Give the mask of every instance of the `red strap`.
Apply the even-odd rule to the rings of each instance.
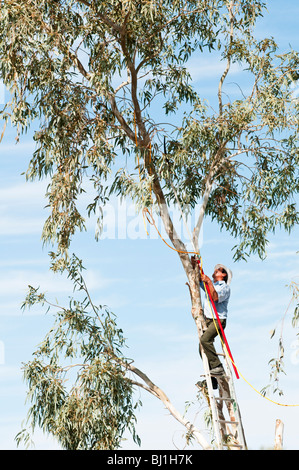
[[[236,375],[236,378],[239,379],[239,375],[234,363],[233,357],[231,352],[225,335],[219,316],[214,302],[211,295],[209,287],[207,283],[204,283],[207,289],[207,290],[209,297],[211,303],[219,325],[222,335],[228,353],[232,362],[233,367]],[[200,264],[200,262],[201,261],[197,260],[198,264]],[[203,273],[202,268],[201,271]]]

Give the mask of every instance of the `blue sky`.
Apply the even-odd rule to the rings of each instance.
[[[135,364],[163,389],[180,412],[184,411],[187,402],[191,403],[188,416],[202,431],[201,406],[196,401],[196,389],[194,385],[203,371],[199,355],[196,329],[191,315],[185,276],[177,255],[164,244],[150,226],[150,237],[145,233],[142,217],[137,217],[130,202],[121,207],[117,201],[111,201],[106,213],[107,226],[102,240],[94,241],[94,220],[88,221],[88,232],[75,237],[73,251],[82,258],[87,269],[86,279],[95,302],[108,305],[115,313],[127,339],[127,355],[135,360]],[[20,429],[26,414],[25,396],[26,389],[22,379],[21,364],[29,360],[34,349],[41,340],[51,324],[51,316],[45,316],[41,310],[21,312],[20,306],[25,296],[28,284],[38,286],[52,298],[63,302],[71,292],[71,283],[49,271],[48,247],[43,248],[40,239],[46,213],[44,196],[47,182],[26,183],[21,173],[25,171],[34,148],[30,135],[24,137],[17,146],[14,142],[14,131],[8,128],[1,144],[0,175],[0,235],[1,239],[0,302],[0,372],[1,387],[0,414],[0,449],[16,449],[14,437]],[[245,379],[234,380],[248,445],[252,449],[272,447],[274,440],[275,421],[279,418],[284,422],[284,448],[299,449],[298,425],[299,407],[282,407],[262,398],[249,384],[258,390],[268,384],[269,374],[268,361],[277,354],[277,335],[270,339],[270,331],[275,327],[279,333],[282,318],[290,301],[290,290],[285,286],[299,279],[298,229],[290,235],[278,233],[270,239],[267,259],[263,262],[254,257],[247,262],[233,263],[231,249],[236,242],[215,226],[205,221],[201,241],[201,252],[206,273],[211,274],[216,263],[220,262],[230,266],[233,272],[232,293],[226,334],[236,363]],[[164,408],[161,402],[142,391],[136,391],[144,404],[137,415],[138,421],[137,429],[142,441],[142,449],[169,449],[182,448],[184,430]],[[261,36],[274,36],[284,52],[290,43],[294,49],[299,49],[298,29],[299,5],[295,0],[288,0],[283,3],[275,0],[268,3],[269,12],[259,24],[256,32]],[[275,400],[287,404],[299,404],[298,384],[299,360],[295,350],[299,347],[295,330],[290,327],[291,309],[284,322],[285,368],[287,375],[282,378],[284,397],[270,396]],[[190,69],[196,83],[208,97],[218,80],[220,71],[218,62],[201,60],[190,63]],[[35,449],[55,449],[58,445],[38,432],[35,438]],[[129,435],[122,448],[135,449]],[[114,216],[116,222],[114,231],[108,223]],[[2,89],[0,97],[5,97]]]

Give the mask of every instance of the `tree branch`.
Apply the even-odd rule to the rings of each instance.
[[[231,65],[230,52],[231,54],[230,49],[232,44],[233,38],[233,34],[234,18],[233,11],[234,1],[232,0],[230,3],[229,7],[230,27],[230,36],[229,49],[227,53],[227,65],[225,70],[222,75],[219,83],[218,92],[219,109],[219,113],[221,116],[223,111],[222,98],[222,89],[223,83],[229,71]]]
[[[205,182],[205,190],[203,194],[203,198],[197,222],[193,231],[193,243],[197,251],[199,251],[198,243],[198,239],[199,235],[202,225],[205,213],[205,212],[212,189],[215,175],[223,163],[223,154],[225,150],[226,141],[220,148],[217,152],[214,161],[211,165],[211,167]]]
[[[127,123],[117,106],[116,100],[114,95],[110,94],[109,96],[109,100],[111,105],[112,111],[119,122],[122,128],[130,139],[134,142],[135,140],[135,134]]]
[[[158,387],[141,371],[137,368],[131,364],[127,364],[127,368],[142,379],[147,385],[147,387],[137,382],[131,382],[136,385],[140,386],[151,393],[155,396],[162,401],[165,406],[169,411],[174,418],[178,421],[193,435],[204,450],[212,450],[212,448],[198,429],[179,413],[176,409],[172,404],[169,399],[163,391]]]

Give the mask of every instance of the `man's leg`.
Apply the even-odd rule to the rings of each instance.
[[[214,345],[214,340],[220,330],[220,328],[217,323],[217,330],[213,320],[209,319],[207,323],[207,328],[201,337],[200,340],[201,345],[207,357],[209,364],[210,369],[214,369],[217,367],[222,366],[221,362],[216,352]],[[224,330],[226,324],[226,320],[221,320],[222,326]]]

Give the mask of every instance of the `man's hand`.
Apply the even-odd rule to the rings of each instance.
[[[209,285],[209,289],[210,289],[211,296],[214,302],[217,302],[218,300],[218,295],[215,289],[212,281],[209,277],[204,274],[202,274],[201,279],[204,282]]]
[[[206,283],[211,284],[212,282],[211,280],[207,275],[203,274],[201,276],[201,280]]]

